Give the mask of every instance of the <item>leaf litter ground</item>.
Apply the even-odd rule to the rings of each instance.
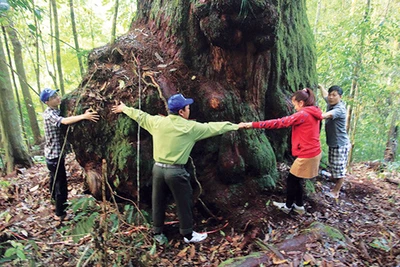
[[[251,203],[246,203],[227,218],[204,218],[195,210],[196,230],[206,230],[211,232],[206,240],[199,244],[185,244],[178,233],[177,219],[173,210],[167,213],[167,219],[170,223],[166,227],[167,244],[160,245],[151,238],[148,226],[137,226],[121,224],[119,234],[125,235],[124,240],[140,231],[147,236],[146,241],[138,245],[133,238],[130,247],[122,247],[117,238],[108,240],[106,253],[109,264],[118,262],[123,266],[215,266],[226,264],[223,266],[400,266],[400,210],[399,206],[400,189],[397,183],[400,179],[399,173],[384,171],[367,163],[360,163],[352,166],[352,173],[348,178],[338,200],[330,198],[324,195],[334,184],[321,176],[313,180],[316,192],[308,195],[305,199],[307,213],[303,216],[292,214],[286,215],[272,206],[272,201],[284,201],[284,179],[287,168],[281,168],[283,178],[275,191],[267,190]],[[0,220],[0,251],[2,256],[12,240],[24,244],[29,241],[37,246],[34,251],[32,244],[27,246],[25,252],[39,266],[92,266],[96,259],[83,258],[84,251],[96,251],[95,237],[88,235],[75,242],[60,229],[65,226],[70,228],[74,221],[61,223],[54,219],[54,207],[50,201],[48,189],[48,172],[45,164],[37,164],[33,167],[2,177],[0,196],[1,215]],[[69,199],[83,198],[83,171],[70,154],[67,158],[67,166],[69,186]],[[27,266],[26,261],[2,263],[6,266]],[[124,260],[115,260],[123,253]],[[238,224],[247,220],[246,224]]]

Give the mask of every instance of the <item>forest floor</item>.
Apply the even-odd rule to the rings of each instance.
[[[98,215],[99,222],[90,233],[78,238],[66,234],[69,229],[76,227],[82,212],[78,215],[71,209],[67,211],[74,217],[70,221],[60,222],[54,219],[54,214],[48,191],[48,172],[45,165],[40,163],[27,170],[20,170],[16,173],[0,178],[0,265],[7,266],[217,266],[400,266],[400,189],[397,183],[400,179],[400,174],[381,169],[378,164],[362,163],[354,164],[338,199],[332,199],[324,195],[334,183],[320,176],[314,180],[315,192],[305,197],[306,215],[284,214],[272,206],[272,200],[281,202],[284,198],[284,181],[274,192],[266,191],[253,203],[244,203],[243,211],[232,215],[233,217],[249,216],[248,224],[239,228],[231,221],[222,219],[218,222],[207,220],[195,212],[196,230],[201,231],[205,229],[210,232],[208,238],[200,244],[185,244],[179,235],[174,213],[170,212],[167,216],[169,221],[166,232],[169,242],[161,245],[151,238],[148,224],[137,226],[120,223],[118,231],[108,230],[101,232],[103,225],[99,219],[110,218],[113,211],[111,202],[106,209],[101,201],[94,202],[100,207]],[[71,157],[66,160],[69,177],[69,200],[87,197],[83,192],[83,173],[76,161]],[[253,217],[260,217],[257,224],[252,223]],[[138,242],[139,236],[145,236]],[[116,227],[110,223],[109,228]],[[107,255],[107,264],[105,258],[101,256]]]

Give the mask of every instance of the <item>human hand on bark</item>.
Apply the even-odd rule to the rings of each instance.
[[[87,120],[94,121],[92,122],[96,122],[98,121],[100,117],[99,117],[98,113],[91,108],[87,110],[86,110],[84,114],[84,118]]]
[[[243,128],[247,129],[252,128],[252,124],[251,122],[245,123],[246,122],[242,122],[237,125],[239,125],[239,129],[243,129]]]
[[[113,106],[111,110],[112,110],[113,113],[120,113],[124,110],[123,109],[126,105],[122,102],[119,103],[121,104]]]

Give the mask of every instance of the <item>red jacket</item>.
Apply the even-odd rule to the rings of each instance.
[[[311,158],[321,154],[320,133],[320,122],[322,119],[322,111],[317,106],[307,106],[292,115],[281,118],[258,122],[253,122],[251,127],[256,128],[276,129],[292,127],[292,155],[301,158]]]

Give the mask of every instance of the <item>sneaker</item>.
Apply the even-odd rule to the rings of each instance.
[[[64,213],[66,214],[60,215],[62,216],[54,215],[54,219],[57,221],[61,221],[60,222],[64,221],[68,221],[72,220],[72,215],[70,214]]]
[[[190,240],[185,237],[184,238],[184,242],[187,243],[195,243],[200,242],[207,238],[207,233],[198,233],[194,231],[192,233],[192,238]]]
[[[168,240],[166,236],[162,233],[161,234],[157,234],[152,237],[158,242],[156,243],[159,243],[161,245],[169,243],[168,242]]]
[[[286,205],[286,203],[277,202],[273,201],[273,205],[275,206],[282,211],[287,214],[289,214],[289,213],[291,210],[291,208],[288,208]]]
[[[300,215],[301,215],[305,214],[305,210],[304,206],[298,206],[295,204],[293,204],[293,210]]]
[[[332,192],[326,192],[325,195],[332,198],[337,199],[339,198],[339,194],[335,194]]]
[[[328,178],[328,179],[332,177],[332,174],[329,172],[325,170],[321,170],[320,173],[320,175],[326,178]]]

